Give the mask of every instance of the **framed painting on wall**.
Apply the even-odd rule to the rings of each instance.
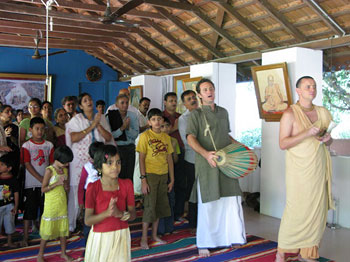
[[[177,107],[176,112],[180,113],[181,114],[186,111],[186,109],[183,104],[181,100],[181,94],[185,91],[183,87],[183,80],[185,79],[189,79],[190,77],[189,73],[184,75],[174,76],[173,81],[173,85],[174,91],[177,95]]]
[[[143,96],[143,86],[141,85],[137,86],[129,86],[130,98],[129,104],[134,106],[134,107],[138,109],[139,107],[139,101]]]
[[[31,98],[38,98],[42,101],[46,100],[51,101],[51,89],[52,77],[50,74],[49,78],[48,85],[46,85],[46,75],[26,74],[22,74],[0,73],[0,101],[4,104],[8,104],[14,109],[23,109],[26,114],[28,111],[28,103]]]
[[[278,63],[280,64],[275,64],[260,66],[256,66],[251,68],[253,78],[255,87],[260,117],[261,119],[265,119],[267,121],[279,121],[283,113],[292,103],[292,99],[287,68],[287,63]]]

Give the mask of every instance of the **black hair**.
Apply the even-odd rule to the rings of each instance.
[[[22,115],[24,113],[22,109],[18,109],[16,111],[15,109],[15,114],[16,118],[17,116],[21,111]]]
[[[100,105],[105,106],[106,104],[104,100],[99,100],[97,101],[96,102],[96,107]]]
[[[28,105],[32,102],[36,102],[41,110],[42,106],[42,103],[40,99],[38,98],[31,98],[29,101]]]
[[[176,97],[177,99],[177,94],[174,92],[170,92],[166,93],[164,97],[164,101],[167,101],[168,97]]]
[[[88,96],[92,99],[91,95],[89,93],[83,92],[85,93],[81,93],[78,97],[78,103],[80,106],[83,98],[83,97]]]
[[[169,123],[167,124],[171,125],[171,123],[168,117],[163,116],[164,122]]]
[[[209,79],[205,78],[202,78],[198,83],[197,81],[196,87],[196,91],[199,95],[200,93],[200,85],[203,83],[207,83],[205,82],[212,84],[212,85],[215,89],[215,86],[213,82]]]
[[[43,124],[44,126],[46,125],[44,119],[40,117],[35,117],[31,119],[30,122],[30,128],[33,128],[35,124]]]
[[[150,99],[146,97],[142,97],[139,101],[139,105],[140,104],[144,101],[152,102],[151,101]]]
[[[4,105],[0,106],[0,113],[1,113],[7,108],[11,108],[12,109],[11,105],[3,104]]]
[[[6,154],[0,157],[0,162],[4,163],[7,167],[11,167],[12,168],[10,172],[13,173],[11,172],[15,167],[14,159],[13,154],[11,157],[11,154]]]
[[[63,107],[61,108],[57,108],[54,113],[54,118],[56,121],[59,111],[63,110],[65,113],[66,111]]]
[[[94,156],[98,148],[104,145],[104,143],[96,141],[92,143],[89,147],[89,155],[93,160],[94,158]]]
[[[42,108],[45,104],[49,104],[53,109],[53,106],[51,102],[46,100],[42,102]]]
[[[73,159],[74,158],[72,150],[68,147],[68,146],[64,145],[56,148],[54,152],[54,160],[56,160],[63,164],[65,164],[71,162]]]
[[[302,81],[302,80],[306,79],[310,79],[314,80],[314,78],[310,76],[303,76],[297,80],[296,84],[296,88],[299,88]]]
[[[72,101],[76,102],[76,97],[74,96],[65,96],[61,101],[61,105],[63,106],[67,103],[65,102]]]
[[[128,96],[124,94],[121,94],[117,96],[116,99],[116,104],[120,99],[125,98],[129,101],[129,97]]]
[[[160,109],[156,108],[151,108],[153,109],[150,109],[147,115],[148,120],[149,120],[154,116],[161,116],[162,118],[162,113]]]
[[[94,155],[94,162],[93,164],[95,169],[98,170],[100,176],[100,170],[102,170],[102,165],[107,162],[108,158],[114,156],[118,154],[120,156],[118,151],[116,147],[112,145],[103,145],[99,147],[98,147]]]
[[[192,90],[188,90],[184,91],[181,95],[181,98],[182,102],[186,102],[184,101],[185,97],[186,96],[193,93],[195,96],[196,94],[196,92]]]

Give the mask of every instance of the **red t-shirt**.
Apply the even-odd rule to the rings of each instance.
[[[116,204],[117,208],[121,211],[127,211],[127,206],[135,206],[133,185],[130,179],[119,179],[118,177],[119,190],[113,191],[103,191],[102,187],[101,180],[89,184],[86,192],[86,196],[85,207],[88,208],[94,209],[94,214],[99,214],[105,211],[108,207],[111,198],[119,197]],[[94,232],[108,232],[128,228],[128,221],[121,221],[120,218],[108,217],[99,223],[94,225]]]

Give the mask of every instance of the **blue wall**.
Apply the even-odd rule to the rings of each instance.
[[[49,74],[53,76],[52,89],[51,93],[52,95],[51,100],[55,109],[62,106],[60,102],[63,97],[69,95],[78,95],[81,90],[88,90],[84,87],[88,87],[92,91],[94,102],[96,97],[104,99],[107,105],[114,103],[116,95],[120,89],[130,86],[128,82],[117,82],[118,73],[110,67],[106,65],[101,61],[88,54],[83,51],[77,50],[68,50],[67,53],[49,56]],[[45,59],[34,60],[30,57],[34,54],[34,49],[16,48],[0,47],[0,73],[46,74],[46,63]],[[99,66],[102,71],[102,79],[96,82],[89,82],[86,77],[86,70],[92,66]],[[40,54],[44,56],[45,50],[40,49]],[[58,51],[60,49],[50,49],[50,52]]]

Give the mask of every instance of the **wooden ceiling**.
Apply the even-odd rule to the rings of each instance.
[[[261,52],[295,46],[327,50],[326,55],[330,55],[330,47],[334,62],[337,57],[343,58],[350,55],[350,0],[218,0],[214,1],[200,0],[109,0],[116,24],[105,24],[100,21],[105,12],[107,0],[56,0],[60,6],[53,4],[49,14],[53,22],[53,31],[49,31],[49,47],[64,49],[80,49],[98,58],[118,71],[126,78],[137,74],[161,74],[187,72],[190,65],[207,61],[229,62],[238,64],[238,73],[241,78],[249,76],[250,66],[260,64]],[[0,5],[0,46],[35,48],[34,39],[39,29],[45,34],[46,9],[41,0],[1,0]],[[41,41],[39,47],[44,49],[46,41]]]

